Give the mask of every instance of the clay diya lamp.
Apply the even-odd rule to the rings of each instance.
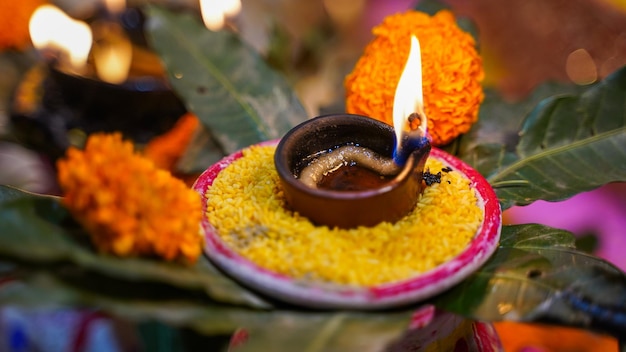
[[[393,127],[368,117],[346,114],[333,114],[310,119],[295,127],[282,138],[277,147],[274,161],[285,195],[288,206],[318,225],[346,228],[375,225],[383,221],[394,222],[403,217],[414,208],[423,188],[422,173],[431,148],[429,142],[411,152],[402,168],[393,162],[395,135]]]
[[[393,127],[366,117],[346,114],[327,115],[309,120],[295,127],[284,136],[278,145],[275,156],[275,165],[283,187],[287,203],[291,208],[319,225],[346,228],[361,226],[372,226],[383,221],[395,222],[410,212],[415,206],[423,188],[422,176],[425,163],[431,149],[426,132],[427,121],[423,108],[420,47],[416,37],[412,37],[411,50],[404,71],[399,80],[394,100]]]

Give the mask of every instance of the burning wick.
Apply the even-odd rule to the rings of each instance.
[[[409,55],[396,89],[393,108],[393,120],[396,137],[396,145],[394,150],[393,159],[396,164],[403,166],[406,162],[411,153],[429,144],[430,142],[427,136],[427,117],[424,111],[422,79],[421,54],[420,44],[416,36],[411,36],[411,46]]]
[[[358,166],[376,173],[377,177],[383,184],[386,177],[390,177],[394,176],[400,171],[398,165],[389,159],[383,157],[368,148],[350,145],[346,145],[319,157],[300,172],[299,179],[308,186],[312,188],[319,188],[320,184],[325,178],[343,168],[353,168],[355,171]],[[347,190],[353,190],[360,188],[354,185]],[[364,177],[363,171],[359,176]]]

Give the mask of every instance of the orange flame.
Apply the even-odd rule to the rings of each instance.
[[[200,0],[200,8],[204,24],[209,30],[218,31],[222,29],[225,23],[227,17],[236,16],[241,10],[241,0]]]
[[[111,13],[116,14],[123,12],[126,8],[126,0],[104,0],[105,6],[107,10]]]
[[[98,78],[108,83],[117,84],[123,83],[128,77],[132,61],[133,52],[132,43],[123,28],[117,22],[103,21],[93,23],[94,36],[96,37],[93,48],[93,57],[96,71]]]
[[[424,111],[424,107],[420,43],[416,37],[412,35],[410,52],[396,89],[393,108],[393,122],[397,140],[400,141],[404,135],[410,132],[415,139],[416,132],[418,137],[426,137],[427,122],[427,118]]]

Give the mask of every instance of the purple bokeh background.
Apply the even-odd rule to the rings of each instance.
[[[594,254],[613,263],[623,270],[626,270],[626,256],[623,252],[626,248],[626,238],[624,234],[626,227],[626,183],[615,183],[606,185],[593,191],[581,193],[567,200],[560,202],[552,202],[538,201],[523,207],[515,207],[506,211],[505,216],[508,221],[514,223],[537,223],[570,231],[579,236],[589,234],[598,235],[598,248]]]

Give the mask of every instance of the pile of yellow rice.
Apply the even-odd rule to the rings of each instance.
[[[220,172],[206,194],[208,201],[207,214],[209,220],[224,241],[243,256],[263,267],[297,279],[363,286],[383,284],[409,278],[433,268],[460,253],[468,244],[481,224],[483,214],[468,180],[456,171],[442,172],[441,183],[436,183],[426,188],[416,207],[412,212],[396,223],[381,223],[375,226],[350,229],[340,229],[314,225],[306,218],[286,209],[285,202],[273,161],[275,146],[255,146],[244,150],[242,157]],[[425,168],[435,175],[446,166],[439,161],[430,157]]]

